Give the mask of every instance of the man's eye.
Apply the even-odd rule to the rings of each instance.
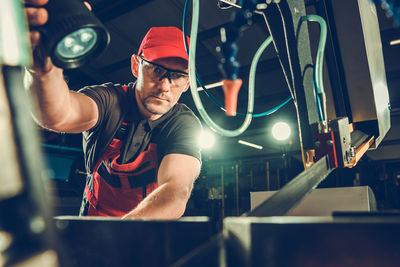
[[[153,71],[155,75],[159,76],[163,74],[164,71],[159,67],[155,67]]]
[[[171,72],[170,75],[172,79],[178,79],[183,78],[186,76],[182,74],[177,72]]]

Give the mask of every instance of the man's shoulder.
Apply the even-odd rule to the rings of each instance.
[[[177,103],[174,107],[172,111],[173,115],[172,113],[171,119],[174,120],[183,121],[191,121],[191,122],[200,124],[200,120],[199,119],[189,107],[184,104],[180,103]]]
[[[130,110],[132,106],[131,99],[132,101],[132,91],[130,91],[131,87],[129,84],[125,93],[123,86],[119,84],[109,83],[103,83],[105,84],[87,86],[78,91],[88,96],[94,100],[97,105],[99,114],[99,118],[97,124],[90,131],[100,131],[105,127],[108,129],[113,129],[118,126],[121,121],[126,117]]]
[[[198,146],[196,137],[202,128],[200,121],[190,108],[183,104],[176,104],[173,108],[168,119],[159,124],[157,128],[159,131],[157,135],[153,136],[158,142],[161,146],[164,154],[172,154],[172,153],[189,155],[201,160],[200,148]]]
[[[133,97],[132,98],[134,88],[134,84],[130,84],[126,85],[116,84],[109,82],[103,84],[86,86],[79,90],[78,92],[86,95],[92,98],[97,104],[103,108],[107,108],[108,107],[112,108],[116,105],[121,106],[129,106],[129,101],[131,101]]]
[[[107,91],[111,93],[122,93],[123,91],[123,86],[120,84],[116,84],[109,82],[103,84],[84,86],[86,87],[81,88],[78,92],[85,93],[89,91],[96,91],[98,92],[103,91]]]
[[[191,133],[200,131],[202,127],[199,119],[194,113],[191,109],[184,104],[179,103],[174,106],[163,120],[157,123],[158,127],[166,138],[168,136],[171,134],[184,134],[187,132],[191,132]]]
[[[186,105],[182,103],[178,103],[174,106],[173,111],[175,115],[188,115],[197,118],[197,117],[191,109]]]

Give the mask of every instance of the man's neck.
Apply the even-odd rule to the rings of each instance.
[[[143,119],[150,120],[155,120],[161,117],[163,115],[161,114],[154,114],[150,112],[145,108],[140,100],[136,88],[135,90],[135,99],[140,113]]]

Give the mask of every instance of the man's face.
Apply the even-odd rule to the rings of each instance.
[[[152,120],[157,119],[167,112],[176,104],[182,93],[188,89],[188,78],[186,74],[188,72],[187,63],[185,60],[178,58],[166,58],[157,60],[150,62],[145,59],[138,56],[136,56],[137,70],[136,97],[140,110],[145,117]]]

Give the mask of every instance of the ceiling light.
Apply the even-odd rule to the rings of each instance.
[[[223,85],[223,82],[221,81],[219,82],[218,82],[210,84],[204,86],[204,88],[209,89],[221,86]],[[203,90],[203,86],[202,88],[201,86],[197,88],[197,91],[201,91]]]
[[[110,40],[110,36],[104,25],[91,13],[81,0],[51,0],[46,6],[49,16],[48,23],[38,29],[42,32],[44,46],[54,65],[63,68],[76,68],[82,65],[91,59],[99,55],[107,46]]]
[[[279,122],[275,124],[274,124],[272,128],[272,134],[275,139],[279,141],[283,141],[289,138],[291,134],[291,129],[289,125],[285,122]]]
[[[398,39],[390,41],[390,45],[392,46],[400,44],[400,39]]]
[[[248,146],[255,148],[260,150],[264,148],[263,147],[259,145],[258,145],[248,142],[242,140],[238,140],[238,143]]]

